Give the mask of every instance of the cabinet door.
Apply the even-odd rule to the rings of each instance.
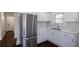
[[[51,39],[52,44],[54,41],[56,43],[60,45],[58,46],[70,47],[74,46],[74,38],[72,37],[71,39],[71,35],[67,33],[61,32],[63,31],[52,30],[51,35],[52,35],[50,41]]]
[[[43,40],[42,36],[41,36],[39,32],[37,35],[37,43],[41,43]]]
[[[40,29],[37,33],[37,42],[40,43],[46,41],[48,39],[47,34],[48,36],[47,31],[46,29]]]
[[[52,37],[55,42],[58,42],[58,36],[57,38],[58,34],[55,32],[50,33],[52,34]]]
[[[47,34],[46,36],[47,33],[42,32],[38,34],[37,37],[37,42],[40,43],[41,43],[47,40]]]
[[[60,37],[59,41],[62,46],[66,47],[70,47],[74,46],[74,39],[70,37],[68,33],[60,32],[60,33],[59,37],[60,35],[59,39]]]
[[[50,41],[53,43],[61,44],[59,42],[60,37],[59,39],[59,35],[58,32],[54,30],[50,30],[49,34],[50,32]]]
[[[66,40],[65,44],[68,46],[73,47],[75,42],[75,40],[73,36],[72,38],[72,34],[66,33],[68,34],[64,34],[64,35],[66,39],[65,42]]]

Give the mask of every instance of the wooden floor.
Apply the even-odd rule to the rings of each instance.
[[[39,47],[58,47],[58,46],[48,41],[46,41],[37,45]]]
[[[8,33],[7,31],[2,41],[0,41],[0,47],[16,47],[16,39],[14,39],[14,32],[10,31]],[[58,47],[58,46],[54,44],[49,42],[50,41],[45,41],[45,42],[38,44],[37,47]],[[17,47],[18,47],[18,46],[17,45]]]
[[[14,39],[14,32],[10,31],[8,33],[7,31],[2,41],[0,41],[0,47],[16,47],[16,39]]]

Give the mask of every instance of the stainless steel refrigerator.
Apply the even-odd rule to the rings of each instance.
[[[21,42],[23,47],[36,47],[37,45],[37,15],[29,14],[25,13],[21,13],[20,17],[21,23]]]

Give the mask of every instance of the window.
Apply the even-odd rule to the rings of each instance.
[[[64,23],[63,20],[64,19],[63,14],[56,14],[56,23],[60,23],[58,24]]]

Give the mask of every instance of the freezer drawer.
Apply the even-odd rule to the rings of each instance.
[[[26,38],[23,39],[23,47],[36,47],[37,45],[37,36],[34,37]]]

